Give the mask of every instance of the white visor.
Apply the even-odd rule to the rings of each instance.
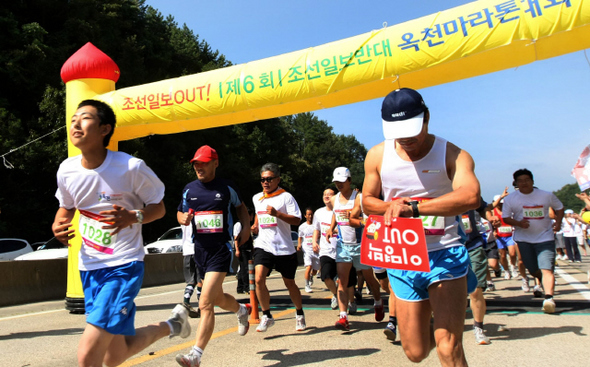
[[[382,120],[384,137],[386,140],[390,140],[413,137],[419,135],[422,129],[423,125],[424,117],[424,113],[420,113],[420,114],[414,117],[408,119],[397,121],[388,121]]]

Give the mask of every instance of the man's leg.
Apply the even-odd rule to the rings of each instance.
[[[437,352],[442,365],[445,366],[467,366],[463,348],[462,340],[464,328],[467,291],[467,284],[466,277],[453,280],[440,282],[429,287],[430,302],[434,315],[434,337],[436,342]]]
[[[256,293],[262,312],[270,310],[270,295],[268,289],[266,285],[266,280],[269,270],[266,266],[262,265],[256,265],[255,270],[255,275]]]
[[[298,310],[302,309],[302,303],[301,292],[294,279],[288,279],[284,277],[283,276],[283,280],[285,285],[288,290],[291,299],[293,303]]]
[[[91,324],[87,324],[79,343],[77,357],[78,355],[78,365],[81,367],[102,367],[108,348],[115,335],[109,333],[105,330]]]
[[[338,294],[337,292],[340,315],[346,314],[348,308],[349,298],[348,293],[349,273],[353,263],[347,262],[336,262],[339,281],[338,286]]]
[[[110,366],[117,366],[121,364],[127,359],[143,350],[158,340],[162,338],[170,335],[170,326],[165,322],[159,322],[161,323],[146,326],[136,329],[136,334],[132,336],[115,335],[112,340],[109,346],[106,354],[104,360],[105,365]]]
[[[222,284],[226,276],[226,272],[207,272],[204,279],[199,306],[201,310],[201,319],[197,333],[195,346],[204,350],[208,343],[214,330],[215,322],[215,315],[214,308],[217,306],[225,310],[235,313],[239,310],[239,304],[233,296],[223,292]]]
[[[406,355],[411,361],[417,363],[427,358],[430,352],[435,346],[430,322],[432,311],[428,300],[416,302],[410,302],[400,299],[396,299],[396,312],[398,320],[398,328],[400,336],[401,344]]]

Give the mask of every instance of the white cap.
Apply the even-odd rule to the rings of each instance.
[[[502,196],[500,195],[495,195],[493,199],[494,202],[500,198]],[[505,202],[504,201],[503,198],[500,202],[501,203]]]
[[[566,209],[564,213],[567,214],[574,214],[574,211],[571,209]]]
[[[351,175],[349,169],[345,167],[339,167],[334,170],[333,175],[333,182],[345,182],[349,177],[350,179]]]

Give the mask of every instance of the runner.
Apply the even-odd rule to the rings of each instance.
[[[359,227],[361,223],[360,214],[360,201],[356,191],[351,189],[351,177],[349,169],[345,167],[339,167],[334,170],[333,181],[339,191],[337,195],[331,198],[333,213],[331,226],[327,231],[326,236],[328,240],[335,232],[336,225],[338,228],[338,235],[336,259],[339,282],[338,289],[338,300],[340,312],[340,316],[334,327],[339,329],[349,330],[348,314],[349,300],[354,301],[354,293],[350,294],[346,286],[349,282],[350,274],[352,267],[363,272],[364,277],[374,297],[374,306],[375,320],[379,322],[384,319],[384,307],[380,294],[379,285],[375,278],[371,267],[361,264],[360,259],[360,244],[357,239],[354,227]]]
[[[320,261],[318,253],[313,251],[313,235],[314,231],[313,222],[313,208],[307,208],[305,216],[306,221],[299,226],[298,233],[298,244],[297,251],[303,251],[304,265],[306,269],[304,274],[305,280],[305,290],[308,294],[313,292],[312,287],[314,278],[320,268]]]
[[[186,284],[184,293],[183,304],[188,310],[189,317],[194,318],[200,317],[200,311],[198,302],[202,287],[202,281],[199,273],[194,261],[194,246],[192,234],[192,227],[189,225],[187,226],[181,225],[182,235],[183,268],[184,279]],[[192,296],[196,289],[197,302],[195,311],[190,302]],[[188,202],[185,211],[188,211]]]
[[[337,285],[335,281],[337,277],[336,260],[336,246],[337,241],[336,237],[332,237],[329,241],[326,237],[326,232],[330,227],[333,214],[333,209],[331,199],[335,194],[335,189],[331,188],[326,188],[323,193],[322,199],[325,205],[325,207],[316,210],[313,217],[313,224],[314,229],[313,240],[313,250],[319,254],[320,260],[320,269],[321,279],[332,294],[331,307],[334,310],[338,308],[337,289]]]
[[[542,309],[545,313],[554,313],[556,305],[553,298],[555,283],[554,271],[555,261],[555,246],[554,233],[560,230],[564,212],[563,205],[554,194],[535,188],[532,173],[527,169],[519,169],[513,174],[514,182],[519,189],[504,198],[503,219],[505,223],[515,228],[514,239],[518,243],[523,262],[528,270],[543,286],[545,293],[545,298]],[[550,215],[550,208],[555,211],[555,221],[552,225]]]
[[[435,346],[442,365],[467,366],[462,342],[467,294],[475,289],[476,279],[470,268],[467,251],[460,241],[458,230],[459,222],[457,216],[479,205],[480,193],[479,183],[474,173],[474,162],[469,154],[443,139],[428,133],[429,112],[420,94],[412,89],[404,88],[390,93],[383,101],[382,113],[385,141],[374,147],[368,152],[365,162],[365,177],[363,189],[363,207],[366,214],[384,215],[384,225],[390,225],[394,217],[419,217],[435,225],[427,227],[426,236],[431,272],[425,273],[388,269],[390,280],[396,298],[396,312],[401,343],[407,357],[415,363],[424,360]],[[431,314],[435,315],[431,329]]]
[[[516,247],[513,238],[513,228],[502,221],[502,210],[503,200],[508,194],[508,188],[506,187],[502,194],[494,196],[492,205],[493,207],[493,216],[496,227],[495,230],[495,235],[500,256],[500,262],[504,270],[504,276],[505,280],[509,280],[518,276],[517,267]],[[509,257],[510,263],[508,263],[507,256],[507,249]]]
[[[281,181],[279,166],[273,163],[267,163],[261,167],[261,183],[263,191],[253,196],[253,201],[257,217],[254,225],[258,227],[258,236],[254,244],[254,253],[256,292],[263,313],[256,331],[261,332],[266,332],[268,328],[274,325],[274,320],[270,311],[270,295],[266,283],[266,279],[274,268],[281,273],[284,283],[288,290],[290,297],[296,308],[296,331],[303,331],[306,327],[300,291],[294,279],[298,264],[296,250],[292,245],[290,225],[299,225],[301,218],[301,213],[297,203],[292,195],[278,185]]]
[[[177,218],[180,225],[192,226],[196,266],[200,274],[204,274],[203,285],[199,304],[201,318],[194,345],[188,355],[178,354],[176,360],[178,364],[188,367],[198,367],[205,349],[212,335],[215,324],[214,306],[236,313],[238,322],[238,333],[242,336],[246,334],[249,328],[248,316],[251,311],[251,305],[238,303],[233,296],[223,292],[223,282],[230,269],[233,256],[232,251],[230,229],[233,229],[229,205],[234,206],[239,220],[242,225],[242,231],[236,236],[240,245],[246,242],[249,236],[249,218],[247,210],[233,182],[215,177],[219,163],[217,151],[206,144],[197,150],[191,161],[198,179],[186,185],[183,191],[182,200],[178,207]]]
[[[488,262],[485,250],[486,241],[481,235],[477,227],[476,215],[476,210],[471,210],[462,215],[462,224],[466,237],[465,246],[468,252],[471,267],[477,278],[477,288],[470,295],[470,306],[473,315],[474,329],[473,328],[476,343],[480,345],[485,345],[490,344],[490,339],[484,334],[484,319],[486,311],[486,302],[482,292],[487,288]],[[481,203],[477,211],[480,216],[491,216],[487,203],[481,198]]]
[[[69,133],[70,142],[81,151],[81,155],[68,158],[61,164],[57,173],[57,197],[59,205],[52,228],[55,237],[65,245],[77,235],[81,237],[82,244],[79,254],[79,267],[85,301],[86,325],[78,347],[78,366],[116,366],[161,338],[168,335],[186,338],[191,334],[186,309],[180,305],[175,306],[170,320],[135,329],[134,323],[136,308],[134,301],[141,287],[144,273],[144,251],[141,231],[142,223],[149,223],[164,216],[164,185],[147,165],[141,160],[122,152],[112,151],[106,148],[115,129],[116,117],[111,107],[101,101],[85,100],[79,104],[76,112],[72,117]],[[72,221],[78,209],[80,213],[78,234],[72,228]]]

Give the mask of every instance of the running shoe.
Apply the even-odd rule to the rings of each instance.
[[[497,270],[493,270],[494,272],[495,277],[500,277],[501,275],[501,270],[499,269]]]
[[[200,310],[197,304],[197,309],[195,310],[188,302],[184,301],[183,304],[183,306],[187,309],[188,313],[188,316],[191,318],[199,318],[200,316]]]
[[[504,279],[506,280],[510,280],[512,278],[511,275],[510,271],[505,269],[504,272]]]
[[[495,286],[493,282],[489,282],[487,283],[486,292],[494,292],[495,290]]]
[[[388,323],[383,332],[386,336],[388,340],[395,341],[396,337],[396,324],[395,326],[393,322],[388,322]]]
[[[347,317],[340,317],[338,321],[335,323],[335,327],[338,329],[345,331],[349,331],[350,330],[349,323]]]
[[[296,315],[296,331],[304,331],[306,328],[305,316],[303,315]]]
[[[524,292],[529,292],[530,290],[529,280],[528,277],[522,279],[522,283],[521,287]]]
[[[357,311],[357,304],[354,302],[349,302],[348,308],[350,316],[351,315],[356,315]]]
[[[484,333],[483,329],[476,326],[474,328],[474,332],[476,344],[481,345],[485,345],[490,344],[490,340],[489,339]]]
[[[556,305],[554,300],[552,299],[554,298],[550,298],[544,300],[542,308],[543,312],[546,313],[551,314],[555,312]]]
[[[384,309],[383,300],[382,300],[380,305],[374,304],[375,321],[379,322],[383,320],[385,315],[384,313]]]
[[[198,356],[195,351],[191,349],[190,353],[185,355],[181,354],[176,355],[176,361],[180,366],[189,367],[198,367],[200,366],[200,362]]]
[[[535,285],[533,289],[533,296],[537,298],[543,297],[543,293],[542,289],[539,285]]]
[[[239,335],[243,336],[248,332],[249,328],[249,323],[248,319],[250,314],[251,314],[252,308],[250,304],[240,304],[240,309],[237,314],[238,324],[238,331]],[[244,306],[245,310],[241,308]]]
[[[331,300],[331,307],[334,311],[335,310],[339,307],[338,302],[338,300],[336,296],[333,296]]]
[[[191,333],[191,329],[190,324],[188,321],[188,311],[185,306],[181,304],[177,304],[173,310],[169,319],[168,318],[168,323],[172,325],[173,332],[171,332],[170,337],[179,336],[182,338],[187,338]]]
[[[313,293],[313,291],[310,284],[306,284],[308,285],[305,285],[305,292],[308,293]]]
[[[265,315],[262,315],[259,325],[256,330],[258,332],[266,332],[268,328],[273,326],[275,322],[273,317],[269,318]]]

